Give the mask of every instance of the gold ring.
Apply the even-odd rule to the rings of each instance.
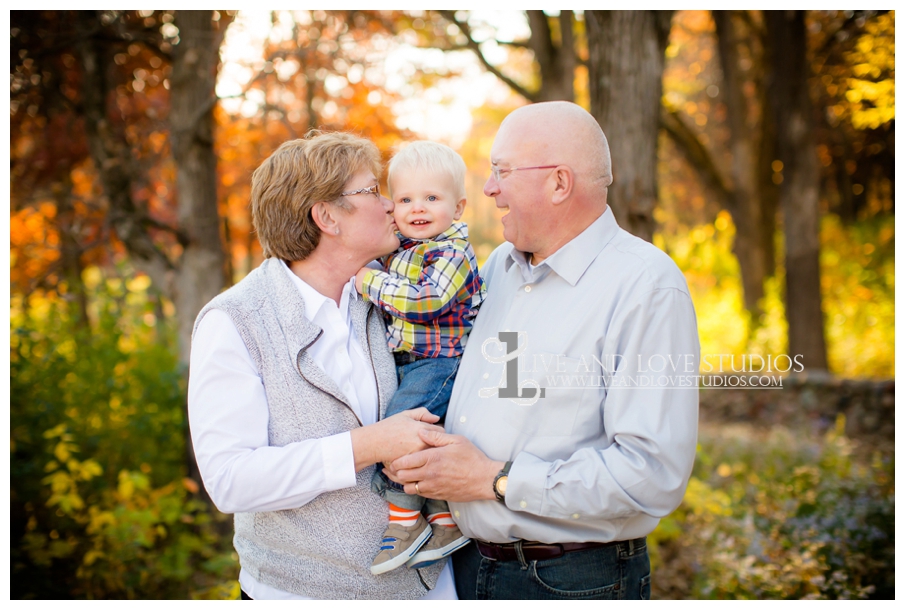
[[[415,485],[416,492],[419,496],[421,493],[418,484],[418,482],[416,482]]]

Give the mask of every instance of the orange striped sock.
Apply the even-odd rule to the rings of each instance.
[[[395,523],[407,527],[413,526],[417,521],[420,511],[416,510],[411,510],[400,507],[389,502],[389,519],[390,523]]]
[[[451,512],[440,512],[428,516],[428,522],[432,525],[442,525],[448,527],[455,527],[456,525],[451,516]]]

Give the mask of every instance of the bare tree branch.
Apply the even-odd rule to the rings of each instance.
[[[483,54],[478,43],[472,36],[470,28],[466,22],[460,22],[455,16],[455,11],[441,10],[439,13],[443,18],[457,26],[467,40],[467,47],[474,52],[477,57],[489,72],[493,74],[520,95],[532,102],[537,101],[537,94],[529,91],[504,74],[497,68],[490,63]]]
[[[680,151],[698,172],[705,183],[723,202],[725,208],[730,209],[735,206],[735,196],[718,169],[709,152],[694,132],[684,121],[678,112],[665,106],[661,106],[660,126],[674,142]]]
[[[497,44],[503,46],[507,46],[517,48],[526,49],[530,49],[531,47],[528,41],[503,41],[497,40]]]

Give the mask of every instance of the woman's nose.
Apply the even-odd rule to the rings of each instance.
[[[395,203],[390,199],[381,195],[380,198],[382,204],[387,213],[391,213],[394,211]]]

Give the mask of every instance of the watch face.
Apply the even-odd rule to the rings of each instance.
[[[503,476],[498,480],[497,487],[498,491],[501,495],[505,496],[507,486],[508,478],[507,476]]]

